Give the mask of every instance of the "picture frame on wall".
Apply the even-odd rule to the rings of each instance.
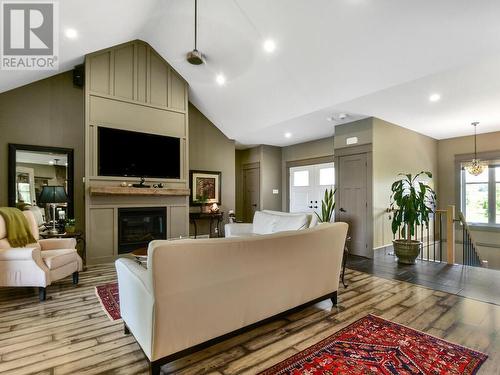
[[[190,170],[190,204],[194,205],[211,204],[215,203],[220,206],[221,202],[221,171],[216,171]]]

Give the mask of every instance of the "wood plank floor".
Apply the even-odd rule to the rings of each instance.
[[[399,281],[383,279],[357,271],[349,270],[346,276],[349,284],[348,289],[340,288],[339,305],[334,308],[328,300],[297,312],[167,365],[162,369],[165,374],[254,374],[321,340],[357,319],[371,313],[457,343],[488,353],[490,357],[481,369],[480,374],[500,374],[500,306],[481,302]],[[102,310],[94,292],[94,286],[116,280],[113,265],[92,266],[81,274],[79,286],[73,287],[69,278],[48,288],[49,301],[38,303],[35,289],[29,288],[0,288],[0,374],[138,374],[147,373],[148,364],[133,337],[123,335],[121,321],[111,322]]]

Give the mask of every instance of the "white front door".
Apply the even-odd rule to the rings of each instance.
[[[335,184],[334,177],[334,163],[322,163],[313,165],[294,167],[290,167],[290,189],[289,193],[290,205],[290,212],[314,212],[321,213],[321,202],[324,196],[325,190],[333,188]]]

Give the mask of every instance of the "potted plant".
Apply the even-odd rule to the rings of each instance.
[[[75,219],[68,218],[65,222],[65,232],[70,233],[74,233],[75,231],[75,226],[76,222]]]
[[[434,212],[436,198],[436,194],[431,187],[420,179],[423,174],[432,179],[432,173],[423,171],[413,176],[410,174],[399,174],[402,178],[393,183],[391,189],[391,203],[390,207],[393,212],[392,227],[393,234],[400,232],[400,239],[393,240],[394,250],[400,264],[414,264],[419,254],[422,242],[411,239],[415,234],[417,226],[424,225],[428,228],[430,215]]]
[[[326,189],[325,192],[324,197],[322,201],[322,206],[321,215],[319,215],[316,211],[315,213],[320,223],[331,222],[335,206],[334,197],[336,190],[330,189]]]
[[[196,195],[196,200],[195,202],[200,205],[201,211],[202,213],[206,213],[210,212],[210,208],[208,204],[208,196],[202,195],[198,195],[197,197]]]

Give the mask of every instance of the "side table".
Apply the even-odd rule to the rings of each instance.
[[[217,237],[221,237],[221,225],[223,218],[224,212],[219,211],[214,213],[192,212],[189,213],[189,218],[191,223],[193,223],[195,232],[194,236],[196,239],[198,230],[197,225],[197,221],[202,220],[208,220],[210,229],[209,230],[209,237],[212,237],[213,224],[215,221],[215,225]]]

